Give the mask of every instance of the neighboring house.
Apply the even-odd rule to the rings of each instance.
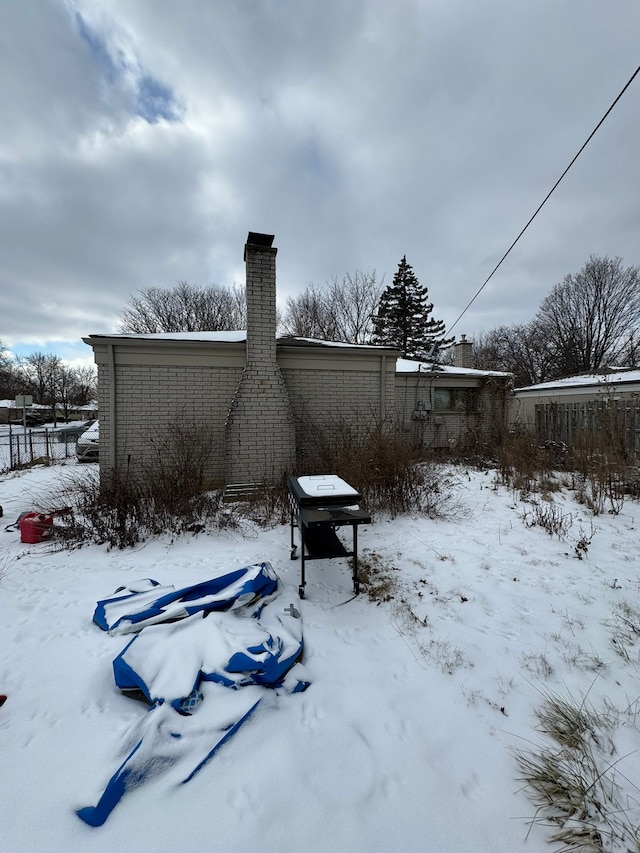
[[[27,421],[35,419],[43,423],[48,420],[53,420],[51,407],[37,404],[33,404],[25,409],[20,406],[16,406],[15,400],[10,399],[0,400],[0,423],[6,424],[13,423],[18,425],[22,425],[25,412],[27,417]]]
[[[606,428],[610,435],[614,434],[624,441],[627,450],[636,453],[640,451],[640,369],[634,368],[627,369],[614,367],[593,374],[581,375],[525,387],[515,390],[510,419],[513,425],[520,425],[535,434],[540,442],[553,441],[573,445],[577,437],[596,433]]]
[[[430,421],[415,404],[427,400],[425,384],[431,382],[434,419],[431,423],[438,447],[472,429],[480,429],[481,414],[489,399],[483,392],[492,380],[507,385],[511,375],[452,368],[402,367],[396,372],[399,351],[390,348],[336,343],[276,335],[276,248],[272,246],[273,236],[250,232],[245,247],[247,316],[247,330],[235,332],[93,335],[83,339],[93,350],[98,369],[98,401],[100,413],[100,466],[105,469],[143,466],[158,452],[168,424],[190,420],[210,435],[212,445],[206,476],[211,485],[250,484],[277,479],[284,471],[303,470],[319,429],[339,442],[342,430],[395,425],[421,434],[415,438],[421,447],[435,444],[427,435]],[[429,375],[448,375],[446,386]],[[443,409],[447,389],[450,393],[450,410]],[[471,344],[460,342],[467,354]],[[464,413],[458,406],[463,399]]]
[[[16,406],[15,399],[0,400],[0,423],[6,424],[11,423],[22,425],[25,410],[21,407]],[[67,415],[70,420],[87,420],[97,417],[97,404],[83,406],[67,406]],[[34,404],[26,408],[27,419],[35,417],[42,422],[53,421],[53,412],[50,406]],[[62,420],[62,411],[58,408],[58,421]]]

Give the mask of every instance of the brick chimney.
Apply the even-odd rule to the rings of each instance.
[[[272,245],[274,236],[249,232],[245,247],[247,324],[246,364],[227,417],[226,426],[226,484],[257,484],[276,481],[285,471],[292,470],[295,458],[295,426],[287,390],[276,357],[276,248]]]
[[[454,367],[467,368],[471,369],[473,364],[472,355],[472,342],[466,340],[466,335],[462,334],[460,340],[455,343],[454,348]]]

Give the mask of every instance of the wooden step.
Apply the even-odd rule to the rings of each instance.
[[[237,483],[227,485],[224,490],[222,499],[224,503],[239,502],[249,500],[256,497],[260,494],[261,488],[259,484],[253,483]]]

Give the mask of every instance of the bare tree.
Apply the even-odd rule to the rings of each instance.
[[[69,416],[69,409],[74,406],[86,405],[97,398],[97,377],[95,367],[91,366],[72,367],[64,363],[57,355],[35,352],[19,361],[15,371],[18,393],[31,393],[36,403],[52,407],[54,424],[60,413],[66,421]]]
[[[527,324],[499,327],[478,337],[474,343],[474,368],[507,370],[514,374],[515,386],[519,387],[592,371],[611,364],[634,365],[638,362],[640,331],[640,268],[633,266],[624,269],[621,258],[598,257],[592,256],[579,273],[567,275],[562,282],[555,285],[542,303],[535,317]]]
[[[500,328],[490,331],[477,333],[473,338],[473,347],[472,352],[473,368],[481,370],[506,370],[504,363],[502,349],[500,343]],[[453,364],[454,355],[451,348],[447,354],[446,363]]]
[[[514,381],[516,388],[547,381],[554,378],[555,371],[554,354],[553,348],[540,332],[534,321],[527,324],[518,325],[501,329],[500,343],[505,369],[514,374]]]
[[[63,362],[58,356],[37,351],[19,360],[18,367],[22,388],[34,397],[34,402],[40,405],[53,405],[55,398],[55,385]]]
[[[73,367],[70,372],[69,395],[70,402],[74,405],[83,406],[95,401],[97,397],[97,378],[95,366],[87,366]]]
[[[357,344],[364,344],[369,342],[373,333],[373,318],[384,288],[384,276],[380,284],[376,280],[376,270],[369,274],[362,273],[356,270],[354,275],[347,273],[339,283],[335,276],[328,288],[328,300],[335,323],[335,340]]]
[[[72,405],[73,373],[72,369],[61,363],[55,375],[53,392],[54,396],[53,402],[54,416],[55,421],[58,411],[62,411],[63,419],[67,422],[69,415],[69,410]]]
[[[333,340],[333,326],[326,303],[326,295],[324,290],[311,283],[303,293],[296,297],[288,297],[284,314],[281,323],[281,330],[286,334],[306,338],[312,338],[326,340]]]
[[[526,324],[499,327],[487,333],[483,333],[474,340],[473,355],[473,365],[475,369],[498,370],[514,373],[515,388],[546,381],[555,377],[554,350],[544,338],[534,321]]]
[[[623,345],[623,349],[620,360],[620,366],[629,367],[636,367],[640,366],[640,329],[634,329],[627,335]]]
[[[373,330],[372,318],[382,294],[383,282],[377,283],[375,271],[366,274],[356,270],[354,274],[347,273],[340,281],[335,277],[322,288],[311,283],[299,297],[288,297],[282,325],[283,333],[297,336],[365,345],[370,341]]]
[[[623,356],[627,344],[640,325],[640,268],[635,265],[624,269],[621,258],[591,257],[579,273],[566,275],[563,282],[555,285],[543,302],[533,322],[540,336],[553,351],[556,374],[553,378],[588,372],[613,363]]]
[[[217,286],[203,287],[190,285],[184,281],[171,288],[148,288],[141,291],[139,296],[132,296],[120,316],[120,328],[121,332],[142,333],[213,331],[241,329],[246,327],[246,312],[243,288],[235,285],[231,288]]]
[[[10,354],[0,340],[0,398],[5,399],[13,398],[18,393],[20,393],[21,385],[16,366],[12,360]]]

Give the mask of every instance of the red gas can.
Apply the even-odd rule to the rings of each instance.
[[[19,525],[21,536],[21,542],[34,544],[41,542],[51,536],[53,532],[53,516],[34,512],[28,512],[20,518]]]

